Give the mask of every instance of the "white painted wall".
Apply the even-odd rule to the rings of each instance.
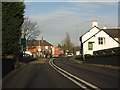
[[[118,41],[118,38],[114,38],[114,39]]]
[[[95,27],[93,28],[88,32],[82,36],[82,42],[86,41],[88,39],[99,31],[99,29]]]
[[[117,47],[119,47],[119,43],[117,42],[111,37],[103,31],[100,31],[96,36],[96,38],[101,37],[105,37],[105,44],[103,45],[98,45],[98,43],[95,44],[95,50],[94,51],[100,50],[103,49],[107,49]],[[96,41],[98,42],[98,38]]]
[[[45,46],[45,49],[48,49],[48,46]]]
[[[88,41],[84,43],[83,46],[83,55],[87,54],[91,54],[92,55],[93,54],[93,50],[88,50]],[[94,46],[93,47],[94,49]]]
[[[90,39],[83,44],[83,55],[87,54],[91,54],[92,56],[93,52],[93,51],[102,50],[103,49],[107,49],[111,48],[118,47],[120,46],[118,42],[117,42],[111,37],[102,30],[103,31],[101,31]],[[101,45],[99,45],[98,40],[99,37],[105,37],[105,44]],[[96,42],[94,43],[93,44],[93,50],[88,50],[88,42]]]
[[[54,49],[56,48],[52,47],[52,53],[54,56]]]
[[[80,55],[80,51],[76,51],[76,55]]]

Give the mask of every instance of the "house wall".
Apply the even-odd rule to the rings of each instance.
[[[44,50],[46,49],[49,50],[53,47],[51,46],[32,46],[27,48],[29,49],[26,51],[30,51],[32,53],[37,53],[35,52],[39,50],[37,49]]]
[[[116,40],[120,43],[120,38],[113,38]]]
[[[119,42],[117,42],[111,37],[103,31],[100,31],[100,32],[84,43],[83,48],[83,52],[84,56],[86,54],[91,54],[92,56],[93,52],[93,51],[102,50],[103,49],[107,49],[111,48],[118,47],[120,46],[118,43]],[[99,37],[105,37],[105,44],[101,45],[99,45],[98,40]],[[88,42],[93,42],[93,50],[88,50]]]
[[[86,41],[88,39],[99,31],[99,29],[95,27],[93,28],[88,32],[82,36],[82,42]]]
[[[88,43],[89,41],[88,41],[84,43],[83,46],[83,55],[87,54],[91,54],[92,55],[93,54],[93,50],[88,50]],[[94,44],[93,47],[94,49]],[[91,41],[93,40],[89,40]]]
[[[46,47],[44,48],[48,50],[48,46],[44,46]]]
[[[38,46],[36,47],[37,49],[40,48],[41,50],[45,50],[45,49],[49,50],[53,47],[51,46]]]
[[[96,39],[97,43],[96,45],[95,43],[95,50],[93,51],[101,50],[102,49],[106,49],[110,48],[119,47],[119,43],[117,42],[111,37],[103,31],[99,32],[96,36],[97,40]],[[98,37],[105,37],[105,44],[103,45],[99,45],[98,42]]]
[[[118,41],[118,38],[114,38],[114,39]]]
[[[36,51],[36,47],[34,46],[29,46],[27,50],[28,51],[32,52],[30,53],[35,53]]]
[[[76,55],[80,55],[80,51],[76,51]]]

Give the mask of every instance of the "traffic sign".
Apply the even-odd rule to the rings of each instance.
[[[24,47],[26,47],[26,38],[21,38],[21,45]]]

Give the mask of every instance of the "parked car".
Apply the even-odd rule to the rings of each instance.
[[[73,53],[70,53],[66,56],[71,57],[73,56]]]

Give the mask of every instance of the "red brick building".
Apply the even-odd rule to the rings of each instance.
[[[32,52],[30,53],[35,53],[39,51],[40,52],[41,51],[45,51],[45,49],[49,50],[54,46],[47,41],[42,38],[42,40],[38,40],[32,39],[34,40],[29,40],[27,43],[27,51]]]

